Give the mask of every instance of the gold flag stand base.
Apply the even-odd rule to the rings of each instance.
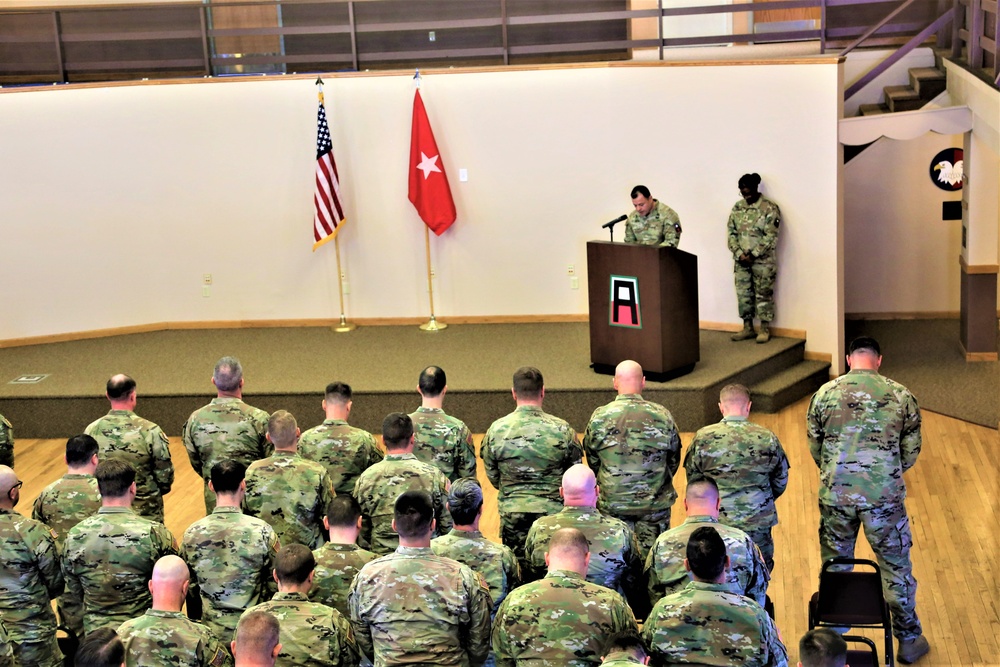
[[[345,333],[353,331],[357,328],[356,324],[347,322],[345,316],[342,315],[339,324],[331,328],[333,331],[339,333]]]
[[[429,318],[429,321],[419,326],[419,329],[423,331],[433,332],[440,331],[448,327],[447,323],[439,323],[433,315]]]

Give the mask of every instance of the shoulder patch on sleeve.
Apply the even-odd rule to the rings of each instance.
[[[217,650],[210,663],[214,667],[222,667],[226,662],[227,655],[224,650],[220,648]]]

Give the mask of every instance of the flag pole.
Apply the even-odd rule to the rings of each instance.
[[[430,320],[418,327],[424,331],[435,332],[445,329],[448,325],[437,321],[434,312],[434,302],[433,295],[431,254],[430,247],[430,232],[429,227],[424,226],[425,236],[425,242],[427,262],[427,270],[428,288],[430,303]]]
[[[340,309],[340,317],[339,324],[333,327],[333,331],[339,333],[344,333],[352,331],[358,326],[356,324],[347,322],[345,314],[344,301],[343,274],[341,267],[341,259],[339,243],[339,236],[335,236],[334,240],[337,270],[338,284],[338,290]]]

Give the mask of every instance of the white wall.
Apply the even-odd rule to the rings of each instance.
[[[752,66],[624,66],[424,75],[423,94],[454,190],[459,220],[442,238],[433,238],[437,315],[586,314],[586,240],[606,237],[599,224],[629,210],[631,185],[644,183],[679,212],[684,228],[681,248],[699,255],[701,320],[738,321],[724,223],[737,195],[736,180],[747,170],[761,173],[764,193],[779,203],[783,214],[776,326],[807,330],[809,349],[839,356],[837,237],[839,67],[831,57]],[[330,318],[338,315],[333,247],[310,252],[316,97],[311,77],[0,92],[0,127],[17,129],[2,136],[0,195],[4,208],[4,259],[0,264],[1,339],[170,321]],[[350,289],[347,311],[354,318],[423,316],[427,314],[423,228],[405,194],[412,93],[411,75],[328,76],[325,97],[350,220],[340,237]],[[200,296],[203,273],[214,274],[211,298]],[[568,264],[576,265],[582,289],[570,290]],[[459,183],[457,169],[468,168],[469,182]]]
[[[960,271],[958,261],[961,250],[961,220],[942,221],[942,201],[960,201],[962,193],[941,190],[930,181],[928,173],[930,162],[939,151],[952,147],[962,148],[962,136],[928,133],[917,139],[902,141],[881,138],[849,162],[844,168],[845,266],[845,309],[846,313],[915,313],[958,312]]]

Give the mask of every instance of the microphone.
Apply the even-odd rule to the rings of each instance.
[[[621,216],[602,225],[602,228],[612,228],[617,224],[621,222],[626,220],[628,216],[626,215],[621,215]]]

